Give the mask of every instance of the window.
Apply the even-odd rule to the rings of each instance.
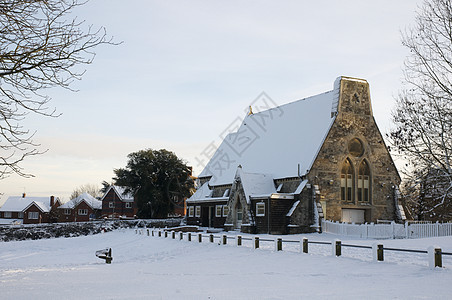
[[[86,209],[79,209],[78,211],[78,215],[87,215],[88,214],[88,210]]]
[[[194,217],[194,206],[189,206],[188,209],[188,216],[190,217]]]
[[[355,138],[351,140],[348,145],[348,149],[350,154],[355,157],[361,157],[364,152],[364,148],[362,143],[359,139]]]
[[[215,216],[217,217],[221,217],[222,215],[222,205],[216,205],[216,211]]]
[[[362,161],[359,168],[358,181],[358,201],[363,202],[369,202],[370,200],[370,172],[369,167],[366,161]]]
[[[228,205],[223,205],[223,217],[227,217],[229,212],[229,208]]]
[[[71,209],[64,209],[64,215],[70,215],[71,213]]]
[[[354,192],[353,187],[354,176],[353,169],[351,163],[349,159],[347,159],[344,163],[341,172],[341,200],[344,201],[349,201],[349,202],[353,201],[353,196]]]
[[[22,218],[23,220],[24,216],[24,212],[18,212],[18,218]]]
[[[114,202],[109,202],[109,208],[114,208],[115,207]]]
[[[38,219],[39,217],[39,213],[37,212],[29,212],[28,215],[28,219]]]
[[[132,208],[132,203],[130,202],[126,202],[125,207],[126,208]]]
[[[200,206],[196,206],[195,209],[195,217],[200,217],[201,215],[201,208]]]
[[[10,212],[4,212],[4,218],[11,218],[12,217],[12,213]]]
[[[265,216],[265,203],[256,203],[256,216]]]

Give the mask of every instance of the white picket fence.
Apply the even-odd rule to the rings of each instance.
[[[415,223],[411,224],[407,222],[404,224],[398,224],[394,222],[387,224],[376,224],[372,223],[368,224],[354,224],[335,222],[322,220],[322,231],[335,234],[363,238],[387,239],[388,238],[396,239],[401,238],[419,238],[445,236],[452,236],[452,223],[441,223],[421,224]]]

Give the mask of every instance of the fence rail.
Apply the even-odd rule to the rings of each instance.
[[[261,242],[273,242],[275,251],[283,251],[283,243],[299,243],[299,253],[308,253],[309,244],[328,245],[332,248],[332,256],[342,256],[342,248],[372,249],[372,256],[374,261],[384,261],[384,251],[392,251],[422,254],[428,254],[428,263],[431,268],[442,267],[442,256],[452,256],[452,253],[448,252],[443,252],[439,247],[431,247],[427,250],[409,249],[402,249],[390,247],[385,247],[381,244],[374,243],[372,246],[365,245],[343,244],[340,240],[330,241],[310,241],[306,238],[302,238],[301,240],[285,240],[280,237],[277,237],[273,239],[267,238],[260,238],[259,236],[249,237],[244,237],[240,235],[234,236],[208,234],[194,233],[193,235],[198,237],[198,242],[201,243],[206,242],[203,237],[208,238],[209,243],[214,243],[215,239],[219,239],[218,245],[226,245],[228,240],[236,240],[236,246],[242,246],[242,240],[251,240],[253,249],[258,249]],[[154,229],[145,229],[147,232],[147,236],[155,236],[176,239],[178,235],[178,240],[182,240],[186,237],[185,241],[192,242],[192,233],[171,231],[165,230],[162,235],[162,230],[153,228]],[[144,229],[136,229],[135,234],[145,234]]]
[[[335,234],[363,238],[387,239],[390,238],[394,239],[399,238],[420,238],[446,236],[452,236],[452,223],[428,223],[424,224],[407,222],[404,224],[398,224],[394,222],[387,224],[376,224],[372,223],[358,224],[353,224],[328,221],[322,220],[322,231]]]

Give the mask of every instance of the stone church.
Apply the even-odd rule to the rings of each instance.
[[[380,220],[400,220],[402,213],[398,204],[398,188],[400,177],[373,116],[369,86],[366,80],[340,76],[335,82],[333,90],[307,98],[253,113],[252,108],[235,131],[225,133],[223,141],[198,177],[198,190],[187,201],[187,224],[253,233],[288,234],[314,231],[318,229],[321,219],[356,223],[373,222]]]

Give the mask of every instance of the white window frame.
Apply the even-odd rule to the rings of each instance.
[[[18,212],[18,218],[19,218],[23,219],[24,217],[24,212]]]
[[[227,217],[228,213],[229,213],[229,209],[228,205],[223,205],[223,217]]]
[[[113,201],[110,201],[109,204],[109,208],[114,208],[115,206]]]
[[[194,217],[194,206],[189,206],[188,209],[188,217]]]
[[[64,209],[64,215],[71,215],[71,209]]]
[[[82,216],[88,215],[88,209],[78,209],[78,215],[84,215]]]
[[[28,219],[32,220],[36,220],[39,219],[39,212],[28,212]]]
[[[222,205],[216,205],[215,213],[215,217],[222,217]]]
[[[201,206],[196,206],[195,209],[195,217],[199,217],[197,218],[201,217]]]
[[[4,218],[12,218],[12,212],[8,211],[5,211],[4,214]]]
[[[130,202],[126,202],[125,204],[125,208],[132,208],[132,203]]]
[[[263,202],[258,202],[260,203],[256,203],[256,216],[262,217],[260,216],[265,216],[265,203]]]

